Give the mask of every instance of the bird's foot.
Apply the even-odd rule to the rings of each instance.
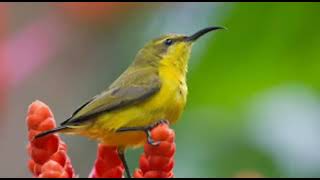
[[[135,131],[144,131],[146,133],[147,139],[148,144],[155,146],[157,146],[161,143],[158,141],[154,141],[151,136],[151,130],[157,126],[161,124],[169,124],[169,121],[165,120],[162,120],[158,121],[148,126],[142,127],[135,127],[121,128],[116,131],[116,132],[120,132]]]

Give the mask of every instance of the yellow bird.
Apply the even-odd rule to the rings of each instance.
[[[122,160],[125,167],[127,176],[130,177],[130,173],[125,158],[125,149],[128,147],[136,147],[144,144],[146,141],[151,144],[156,145],[157,143],[152,140],[150,136],[150,131],[156,124],[165,122],[174,123],[178,120],[183,110],[186,103],[188,91],[186,81],[186,77],[188,66],[188,62],[193,43],[201,36],[213,30],[224,29],[223,27],[209,27],[201,30],[190,36],[175,34],[164,35],[149,42],[138,52],[132,64],[121,74],[119,78],[115,81],[104,91],[87,102],[75,111],[70,118],[61,123],[60,127],[39,134],[34,138],[39,138],[46,135],[57,132],[80,135],[96,140],[104,144],[118,147],[120,159]]]

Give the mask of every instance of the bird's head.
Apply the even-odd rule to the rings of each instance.
[[[152,65],[157,67],[160,65],[171,66],[175,66],[181,69],[186,69],[192,46],[200,37],[212,31],[220,29],[226,29],[223,27],[214,26],[216,27],[211,27],[205,28],[189,36],[181,34],[168,34],[152,40],[145,45],[139,52],[136,59],[136,64],[145,64]]]

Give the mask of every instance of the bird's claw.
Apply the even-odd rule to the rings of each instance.
[[[151,136],[151,130],[157,126],[161,124],[168,124],[169,126],[169,121],[167,120],[160,120],[146,128],[147,141],[148,143],[149,144],[153,146],[157,146],[161,143],[158,141],[154,141]]]
[[[150,137],[152,136],[148,136],[147,139],[148,144],[153,145],[151,146],[156,146],[160,145],[160,141],[155,141]]]
[[[121,128],[116,131],[117,132],[135,131],[144,131],[146,133],[147,139],[147,143],[153,146],[157,146],[161,143],[158,141],[154,141],[151,136],[151,130],[157,126],[161,124],[168,124],[169,126],[169,121],[167,120],[162,120],[155,122],[156,123],[150,125],[146,127],[135,127]]]
[[[159,125],[164,124],[168,124],[169,126],[169,121],[167,120],[160,120],[158,121],[153,124],[152,124],[148,127],[146,128],[152,130],[154,128]]]

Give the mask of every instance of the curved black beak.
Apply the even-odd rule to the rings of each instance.
[[[215,30],[223,29],[227,30],[225,29],[227,28],[218,26],[214,26],[212,27],[208,27],[201,30],[197,32],[190,36],[186,37],[185,41],[186,39],[186,41],[190,41],[192,42],[196,40],[200,37],[207,33]]]

